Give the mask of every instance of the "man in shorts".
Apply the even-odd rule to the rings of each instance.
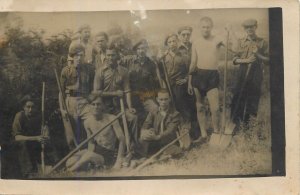
[[[219,121],[220,117],[219,104],[219,93],[218,88],[219,84],[218,61],[218,56],[217,56],[219,47],[222,45],[222,41],[215,36],[211,33],[213,26],[213,22],[211,18],[207,17],[200,18],[200,25],[201,35],[197,41],[193,42],[192,51],[192,56],[191,63],[189,68],[188,91],[191,96],[195,92],[196,100],[197,116],[199,125],[201,130],[201,137],[195,142],[205,142],[208,140],[207,131],[206,120],[207,122],[206,116],[205,97],[207,97],[210,109],[212,121],[213,131],[214,134],[219,134]]]
[[[69,159],[66,164],[69,171],[74,171],[84,167],[85,165],[92,164],[96,167],[107,166],[113,166],[116,169],[122,168],[121,167],[125,149],[125,139],[123,134],[122,129],[117,119],[116,121],[99,133],[99,134],[89,141],[87,149],[77,152],[74,156]],[[101,98],[98,96],[93,94],[88,97],[91,107],[91,113],[88,117],[84,122],[84,126],[88,137],[102,128],[116,117],[114,115],[103,113],[104,105]],[[118,143],[119,142],[117,158],[114,164],[114,157],[115,147],[118,139]]]

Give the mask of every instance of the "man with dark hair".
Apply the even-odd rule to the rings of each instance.
[[[129,76],[129,80],[132,96],[132,102],[133,106],[137,111],[138,118],[139,124],[139,128],[140,128],[147,115],[150,109],[156,109],[156,104],[154,103],[156,94],[156,92],[160,87],[160,82],[158,68],[154,62],[147,56],[148,43],[145,39],[141,39],[133,46],[133,50],[135,53],[135,55],[130,55],[126,56],[122,59],[120,64],[128,69]]]
[[[259,37],[256,35],[257,23],[256,19],[248,19],[243,22],[243,26],[246,33],[246,37],[239,39],[238,44],[237,53],[233,60],[233,65],[239,65],[239,75],[237,84],[232,102],[232,106],[231,113],[234,123],[244,122],[248,122],[251,116],[256,117],[258,109],[259,101],[261,92],[261,88],[263,77],[263,73],[264,65],[268,63],[269,59],[268,55],[269,51],[268,43],[264,39]]]
[[[162,58],[159,64],[159,67],[162,73],[161,74],[164,81],[164,86],[168,87],[168,79],[169,82],[173,97],[175,106],[177,111],[181,113],[185,122],[190,123],[190,113],[188,103],[187,83],[188,75],[188,56],[183,54],[178,51],[178,36],[175,34],[171,34],[166,37],[165,41],[165,45],[168,49],[165,54]]]
[[[118,65],[118,61],[120,57],[116,48],[112,45],[106,49],[106,65],[103,67],[97,70],[94,81],[94,85],[93,92],[100,95],[105,96],[110,96],[108,97],[103,97],[103,100],[106,107],[106,112],[112,114],[116,114],[120,112],[120,100],[125,94],[127,106],[128,108],[125,110],[126,118],[128,122],[130,137],[133,142],[131,143],[133,144],[137,142],[137,116],[135,115],[136,111],[132,106],[131,95],[131,91],[129,82],[129,78],[128,71],[125,67]]]
[[[122,160],[124,156],[125,146],[125,139],[122,130],[121,126],[117,120],[107,127],[91,140],[89,141],[87,149],[82,150],[78,152],[66,162],[67,167],[69,171],[74,171],[78,169],[83,167],[89,163],[92,163],[95,167],[106,166],[112,166],[114,162],[114,168],[118,169],[121,168]],[[84,122],[84,126],[87,134],[89,136],[98,131],[108,123],[114,119],[114,115],[104,113],[104,105],[102,100],[99,96],[95,95],[90,95],[88,99],[91,106],[91,112]],[[116,147],[117,139],[119,145],[117,158],[115,162],[114,161],[115,145]]]
[[[12,135],[16,143],[16,147],[18,155],[18,163],[20,167],[21,178],[26,178],[32,174],[37,173],[38,169],[38,165],[41,161],[41,154],[40,156],[41,148],[41,143],[45,143],[49,138],[49,134],[47,126],[42,127],[45,134],[41,135],[41,119],[36,112],[34,100],[29,96],[25,96],[21,102],[23,110],[17,113],[15,116],[12,127]]]
[[[176,139],[176,131],[178,130],[180,122],[180,113],[178,112],[170,105],[171,101],[169,92],[165,89],[161,89],[163,90],[158,91],[157,97],[157,101],[159,105],[159,109],[157,111],[149,113],[143,125],[141,132],[140,138],[140,142],[141,146],[140,151],[141,156],[145,157],[154,153],[175,139]]]
[[[68,65],[62,69],[60,81],[62,88],[66,95],[66,100],[65,100],[68,112],[72,116],[74,125],[78,131],[76,132],[78,141],[82,141],[85,137],[84,132],[80,128],[80,120],[84,118],[88,112],[88,109],[86,97],[89,95],[92,89],[94,74],[93,68],[90,65],[84,64],[85,48],[80,44],[72,44],[69,49],[69,55],[72,59]]]
[[[104,32],[99,32],[95,37],[95,44],[93,62],[94,65],[96,70],[104,66],[105,64],[105,56],[107,45],[109,40],[108,35]]]

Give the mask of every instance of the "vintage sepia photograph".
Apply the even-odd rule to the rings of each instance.
[[[233,8],[232,9],[148,10],[82,12],[0,12],[0,91],[0,111],[1,179],[93,179],[97,180],[108,179],[209,178],[230,177],[259,177],[277,175],[285,175],[285,145],[283,85],[283,65],[281,8]],[[277,57],[270,61],[270,54]]]

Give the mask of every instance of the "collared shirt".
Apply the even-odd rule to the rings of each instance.
[[[192,43],[190,42],[188,42],[187,45],[183,43],[180,43],[179,48],[178,46],[179,51],[184,52],[184,54],[189,55],[187,56],[191,56],[192,47]]]
[[[244,59],[249,58],[252,54],[253,56],[253,51],[257,50],[257,53],[259,53],[264,56],[268,56],[269,54],[269,47],[267,42],[262,38],[256,36],[253,40],[246,36],[246,37],[239,39],[238,42],[237,52],[235,56],[234,57],[233,61],[235,64],[235,60],[239,58]],[[256,63],[259,63],[259,59],[257,59]]]
[[[106,53],[105,51],[101,51],[94,49],[93,54],[93,63],[95,67],[96,71],[97,70],[102,67],[105,66],[106,60]]]
[[[61,75],[61,84],[64,91],[65,89],[67,94],[71,91],[75,93],[89,94],[91,92],[94,76],[94,71],[91,65],[84,64],[78,65],[76,68],[73,64],[65,66],[62,70]]]
[[[198,40],[194,41],[192,47],[192,55],[191,60],[190,71],[188,72],[192,73],[195,69],[196,68],[200,69],[213,70],[217,70],[218,68],[218,51],[219,47],[222,43],[222,41],[219,37],[213,36],[212,35],[209,39],[205,39],[201,35]]]
[[[160,65],[165,65],[167,73],[169,77],[171,84],[173,84],[175,83],[177,79],[183,79],[187,77],[188,69],[188,56],[184,55],[177,51],[175,53],[171,51],[167,51],[167,52],[163,59],[163,64]]]
[[[96,144],[101,146],[109,150],[113,151],[115,148],[116,142],[118,138],[119,140],[123,138],[123,133],[120,125],[118,121],[119,120],[117,120],[103,130],[96,136],[95,136],[94,140]],[[112,120],[113,120],[115,116],[110,114],[103,114],[102,119],[100,120],[96,120],[94,116],[90,115],[88,117],[84,122],[84,126],[86,131],[87,131],[88,136],[96,132],[103,127]]]
[[[130,87],[132,91],[140,92],[147,91],[153,91],[159,88],[159,83],[156,70],[157,70],[157,68],[154,62],[147,57],[144,58],[144,60],[139,59],[136,55],[131,55],[123,58],[121,62],[121,65],[127,68],[128,70],[129,75]]]
[[[187,64],[188,70],[191,62],[192,48],[192,43],[190,42],[188,42],[187,45],[183,43],[180,43],[179,47],[178,48],[179,51],[184,55],[188,56]]]
[[[128,71],[127,69],[119,65],[118,65],[114,68],[113,68],[106,66],[97,70],[94,81],[94,91],[98,91],[99,90],[109,92],[114,91],[121,90],[125,92],[129,92],[130,90],[129,82]]]
[[[85,52],[84,63],[88,64],[92,64],[93,60],[93,53],[94,47],[91,41],[89,41],[86,43],[85,43],[79,38],[80,39],[73,40],[70,45],[71,48],[72,44],[76,44],[80,43],[85,49]]]

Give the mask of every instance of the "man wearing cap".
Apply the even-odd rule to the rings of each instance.
[[[93,60],[93,49],[94,47],[90,39],[91,39],[91,30],[90,26],[85,24],[85,25],[80,26],[77,32],[77,34],[73,39],[70,45],[70,48],[74,46],[71,45],[76,44],[81,44],[85,49],[85,53],[84,60],[83,62],[87,64],[92,64]]]
[[[132,94],[132,99],[133,107],[136,109],[139,121],[139,127],[141,126],[147,115],[148,110],[147,109],[149,105],[155,106],[156,104],[154,103],[155,97],[156,92],[160,87],[158,72],[158,68],[154,62],[147,56],[148,42],[144,39],[140,39],[133,47],[133,51],[137,54],[131,55],[126,56],[122,59],[121,64],[128,69],[129,77],[129,81]]]
[[[113,164],[115,169],[121,168],[122,160],[124,156],[125,146],[125,140],[123,132],[118,120],[117,120],[103,130],[96,136],[91,140],[89,141],[87,149],[82,150],[78,152],[66,162],[67,167],[69,171],[74,171],[90,163],[96,167],[105,166],[112,166]],[[91,111],[89,115],[84,122],[84,125],[87,135],[90,136],[98,131],[115,118],[115,116],[110,114],[104,113],[104,105],[102,99],[98,96],[92,93],[88,98],[91,107]],[[118,140],[118,153],[116,161],[114,156],[115,152],[115,147]]]
[[[246,33],[245,37],[238,40],[238,45],[237,52],[233,60],[233,65],[239,65],[239,75],[238,80],[234,94],[232,102],[232,107],[231,114],[234,122],[245,122],[247,123],[251,116],[257,117],[258,106],[261,92],[261,87],[263,78],[263,74],[264,64],[268,63],[269,59],[268,55],[269,51],[268,43],[264,39],[259,37],[256,35],[257,23],[256,19],[249,19],[244,21],[242,25]]]
[[[169,81],[170,86],[172,93],[174,102],[173,103],[178,111],[180,112],[186,122],[190,123],[190,113],[188,103],[187,83],[188,77],[188,56],[178,51],[178,36],[175,34],[171,34],[166,37],[165,41],[165,45],[169,49],[166,51],[159,64],[159,67],[162,73],[162,77],[164,80],[164,85],[168,87],[168,83],[167,78]]]
[[[37,165],[41,163],[41,154],[40,156],[41,148],[41,143],[45,143],[49,138],[49,134],[47,126],[43,127],[44,135],[41,135],[41,119],[36,112],[35,104],[33,99],[29,96],[25,96],[21,101],[22,106],[23,110],[17,113],[15,116],[12,127],[12,135],[16,143],[15,143],[18,155],[18,163],[20,167],[20,175],[23,179],[31,175],[29,174],[37,173],[38,169]]]
[[[106,50],[109,38],[107,34],[104,32],[99,32],[95,37],[95,45],[93,57],[93,63],[95,67],[96,71],[97,70],[105,65],[105,58]]]
[[[213,130],[213,133],[219,134],[219,122],[220,118],[219,101],[219,93],[218,89],[219,85],[218,58],[218,52],[220,47],[223,44],[221,39],[211,33],[213,26],[213,20],[209,17],[204,17],[200,19],[200,26],[201,36],[198,36],[198,39],[193,42],[192,48],[192,52],[191,63],[189,69],[188,91],[190,95],[195,93],[196,101],[197,117],[201,132],[201,137],[195,141],[204,142],[208,140],[207,131],[206,120],[207,122],[206,113],[206,108],[205,97],[207,97],[211,114]]]
[[[81,125],[77,123],[88,113],[88,109],[86,97],[89,95],[92,90],[94,75],[94,71],[91,66],[84,63],[85,49],[81,44],[72,44],[69,49],[69,56],[70,56],[68,65],[63,68],[61,73],[60,82],[62,86],[62,90],[66,93],[66,105],[69,113],[72,117],[74,119],[73,123],[78,127]],[[85,137],[82,131],[77,132],[77,136],[80,136],[79,140],[81,140]]]
[[[131,91],[129,81],[128,71],[125,67],[118,65],[119,56],[118,52],[114,45],[110,45],[106,50],[106,65],[103,67],[97,70],[94,80],[93,92],[100,95],[104,96],[103,99],[106,108],[106,112],[112,114],[116,114],[120,112],[120,97],[123,97],[125,95],[128,109],[125,110],[126,118],[128,122],[130,136],[133,144],[137,142],[137,116],[135,115],[136,111],[132,106],[131,95]]]
[[[191,57],[191,52],[192,44],[190,40],[193,28],[189,26],[184,26],[178,29],[178,34],[180,42],[178,49],[178,50],[184,54],[189,55],[187,56]],[[189,60],[188,65],[190,65],[190,61]]]

